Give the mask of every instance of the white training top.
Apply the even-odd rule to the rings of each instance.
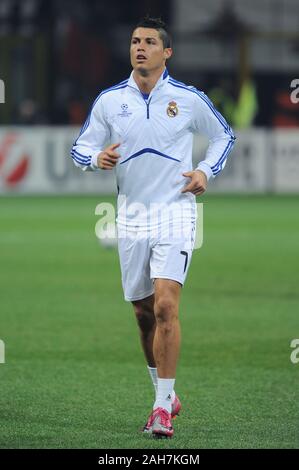
[[[196,197],[190,192],[182,194],[181,190],[191,180],[181,175],[185,172],[192,171],[192,150],[194,133],[200,133],[208,136],[209,144],[205,158],[198,166],[208,177],[215,177],[224,167],[229,153],[234,144],[235,138],[231,128],[206,95],[194,87],[186,85],[171,78],[166,68],[148,97],[141,93],[131,73],[129,79],[103,91],[96,99],[78,138],[74,144],[71,153],[74,163],[84,171],[88,170],[108,171],[97,168],[97,155],[111,143],[122,143],[116,150],[120,155],[115,168],[118,188],[118,223],[141,228],[157,225],[156,216],[159,204],[163,204],[165,208],[176,207],[169,217],[189,220],[196,218]]]

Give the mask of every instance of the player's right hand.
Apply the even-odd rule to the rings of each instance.
[[[118,159],[121,156],[114,150],[120,146],[120,143],[116,143],[118,144],[113,144],[109,146],[98,155],[97,159],[97,163],[98,167],[104,170],[110,170],[114,168]]]

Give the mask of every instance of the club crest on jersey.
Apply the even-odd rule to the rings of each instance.
[[[178,112],[178,110],[177,103],[174,101],[170,101],[167,108],[167,114],[169,117],[173,117],[177,116]]]

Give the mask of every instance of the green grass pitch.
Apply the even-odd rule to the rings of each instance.
[[[299,274],[298,263],[299,221],[298,216],[299,198],[295,196],[221,196],[207,194],[201,199],[204,203],[204,244],[200,250],[195,251],[182,297],[180,312],[183,342],[177,374],[176,389],[183,405],[181,416],[174,421],[175,434],[172,440],[157,441],[138,432],[150,412],[153,399],[153,392],[141,350],[131,304],[123,300],[117,251],[101,249],[94,235],[94,227],[98,217],[93,214],[96,204],[108,198],[100,197],[1,197],[0,202],[0,338],[5,342],[6,364],[0,364],[0,448],[151,448],[166,449],[181,448],[299,448],[299,421],[298,402],[299,364],[292,364],[290,342],[299,336]]]

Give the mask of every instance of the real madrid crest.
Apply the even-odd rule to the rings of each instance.
[[[170,101],[167,108],[167,114],[169,117],[173,117],[177,116],[178,112],[178,110],[177,103],[174,101]]]

